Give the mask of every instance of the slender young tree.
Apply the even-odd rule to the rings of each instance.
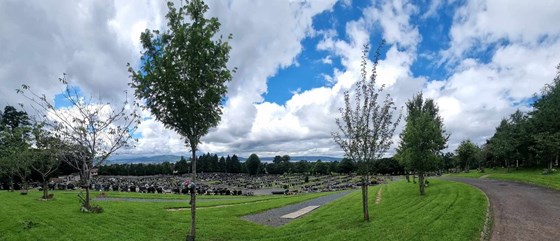
[[[406,103],[408,114],[406,118],[406,125],[401,135],[401,141],[398,150],[398,158],[403,166],[410,170],[414,170],[418,173],[419,181],[419,189],[420,195],[425,195],[425,184],[424,179],[426,172],[437,170],[443,153],[440,152],[445,148],[448,137],[445,132],[442,119],[439,115],[439,109],[431,98],[424,100],[422,93],[419,93]]]
[[[121,108],[114,108],[108,103],[104,104],[96,102],[92,97],[87,98],[80,94],[77,88],[70,85],[65,74],[58,80],[66,87],[62,95],[71,106],[64,108],[57,108],[48,100],[46,96],[37,94],[28,85],[22,85],[22,89],[16,91],[31,100],[33,109],[44,119],[43,123],[72,148],[67,148],[63,160],[79,172],[81,185],[86,192],[82,210],[87,211],[91,210],[90,197],[90,189],[93,169],[100,167],[114,153],[121,148],[127,146],[132,139],[132,134],[136,129],[140,119],[136,111],[136,102],[129,103],[126,99]]]
[[[369,221],[368,192],[368,186],[370,182],[370,176],[374,162],[380,159],[389,148],[392,143],[392,137],[401,117],[400,113],[395,116],[396,109],[395,104],[388,93],[383,100],[384,85],[378,86],[376,81],[377,79],[377,74],[376,70],[379,60],[380,53],[383,43],[381,43],[375,53],[371,75],[367,77],[367,63],[369,51],[369,45],[364,46],[361,64],[361,79],[357,81],[353,87],[352,92],[348,91],[344,91],[344,106],[339,109],[341,116],[335,120],[338,127],[338,131],[332,133],[333,139],[341,148],[345,152],[345,156],[354,161],[357,165],[357,169],[362,178],[362,197],[363,215],[364,221]]]
[[[214,37],[219,30],[220,24],[217,18],[206,19],[203,14],[208,10],[208,6],[201,0],[187,1],[186,5],[176,8],[172,2],[167,3],[170,12],[166,15],[168,30],[161,32],[157,30],[151,31],[147,30],[140,35],[144,50],[141,59],[142,66],[140,70],[136,71],[129,67],[132,79],[131,85],[136,89],[135,93],[137,97],[144,100],[146,106],[156,118],[168,128],[172,129],[185,138],[185,144],[192,152],[192,182],[196,183],[196,151],[202,137],[207,134],[210,128],[217,126],[221,118],[222,97],[227,93],[226,83],[232,79],[231,71],[227,67],[229,56],[230,46],[220,38]],[[194,240],[196,235],[196,194],[191,191],[191,231],[187,236],[187,240]]]

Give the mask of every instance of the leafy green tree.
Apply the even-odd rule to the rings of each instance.
[[[189,167],[186,159],[182,156],[181,156],[180,160],[176,162],[175,167],[175,171],[180,175],[182,175],[189,172]]]
[[[554,160],[557,166],[560,153],[560,121],[558,121],[560,114],[560,63],[557,67],[557,72],[553,82],[545,86],[541,92],[541,97],[537,99],[533,105],[534,109],[530,114],[532,117],[533,126],[536,126],[535,131],[536,149],[540,157],[548,161],[548,168],[550,173]]]
[[[448,153],[443,154],[442,158],[441,169],[445,170],[444,171],[449,173],[451,170],[451,169],[455,167],[455,163],[454,162],[455,158],[454,153],[450,152],[446,152]]]
[[[151,31],[147,30],[141,34],[141,40],[144,50],[141,60],[142,66],[140,70],[136,71],[129,67],[132,77],[132,86],[136,89],[135,93],[138,98],[145,100],[147,107],[157,119],[167,127],[173,129],[185,138],[187,147],[191,148],[192,156],[192,180],[196,182],[196,151],[201,138],[208,133],[209,129],[216,126],[220,122],[222,99],[227,90],[227,82],[232,79],[231,71],[227,67],[229,56],[230,46],[220,38],[214,36],[219,32],[220,24],[217,18],[206,19],[204,15],[209,7],[201,0],[192,0],[177,9],[172,2],[168,2],[169,11],[166,17],[168,21],[168,30],[161,32],[157,30]],[[191,196],[191,230],[186,239],[194,240],[196,236],[196,197],[194,192]]]
[[[479,154],[480,150],[478,146],[473,143],[468,139],[467,140],[463,140],[459,146],[456,151],[456,155],[457,155],[459,161],[463,167],[465,172],[469,172],[471,167],[471,164],[476,163],[478,163]]]
[[[226,160],[223,156],[221,157],[220,157],[218,162],[218,166],[220,170],[220,172],[228,173],[227,172]]]
[[[425,195],[425,186],[424,177],[426,172],[438,170],[437,169],[441,160],[441,151],[445,148],[448,137],[445,132],[442,119],[439,115],[439,109],[432,99],[428,99],[424,100],[422,93],[419,93],[406,103],[408,114],[406,118],[406,124],[401,136],[401,140],[398,152],[398,156],[402,165],[406,167],[410,170],[414,170],[418,173],[419,181],[419,187],[420,195]]]
[[[261,165],[261,162],[259,157],[255,154],[251,154],[247,160],[245,162],[247,170],[247,171],[250,175],[254,175],[258,174],[259,169]]]
[[[509,123],[509,121],[505,118],[501,120],[500,125],[496,128],[496,132],[489,141],[492,145],[494,154],[496,158],[505,162],[505,166],[509,169],[509,161],[512,157],[515,150],[515,145],[512,137],[510,136],[513,131],[513,125]]]
[[[21,179],[23,186],[22,192],[27,190],[27,178],[31,172],[29,151],[31,138],[31,125],[28,114],[24,111],[19,111],[12,106],[6,106],[1,120],[0,121],[0,167],[3,171],[10,179],[11,190],[13,190],[13,176],[16,175]]]
[[[243,172],[242,164],[241,163],[237,155],[234,154],[231,158],[232,162],[232,172],[235,173],[239,173]]]
[[[351,159],[346,157],[342,159],[338,166],[338,172],[341,173],[349,174],[355,171],[355,162]]]
[[[364,46],[361,64],[361,77],[352,88],[352,92],[348,91],[344,91],[344,105],[340,110],[340,117],[335,120],[338,127],[338,131],[332,133],[333,139],[341,148],[344,152],[345,156],[356,162],[358,167],[357,169],[362,178],[362,204],[364,221],[369,221],[368,194],[368,187],[373,164],[382,157],[392,144],[392,136],[400,120],[401,115],[394,116],[396,108],[392,98],[387,94],[383,99],[384,85],[378,88],[376,82],[377,74],[376,70],[379,60],[380,53],[383,43],[376,49],[371,76],[367,76],[367,66],[369,51],[369,46]]]
[[[322,160],[317,160],[313,165],[313,167],[312,172],[317,175],[324,175],[329,174],[329,164],[325,162],[320,161]]]
[[[232,160],[230,156],[228,155],[225,160],[226,172],[227,174],[227,172],[234,173],[234,168]]]
[[[300,161],[295,163],[294,166],[294,172],[296,173],[300,173],[304,174],[310,172],[310,163],[308,161],[304,160],[300,160]]]

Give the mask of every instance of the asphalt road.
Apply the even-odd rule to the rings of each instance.
[[[542,241],[549,240],[560,241],[560,191],[528,184],[515,182],[486,179],[456,178],[444,178],[447,180],[457,181],[469,184],[478,187],[488,196],[491,206],[493,219],[492,232],[490,240],[500,241],[527,240],[537,240]]]
[[[303,202],[269,210],[267,211],[242,217],[242,219],[253,222],[274,227],[278,227],[288,223],[296,219],[285,219],[280,217],[287,214],[288,214],[309,206],[321,206],[333,201],[344,196],[353,191],[352,189],[328,195],[317,198]]]

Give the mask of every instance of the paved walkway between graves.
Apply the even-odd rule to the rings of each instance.
[[[280,218],[283,216],[294,212],[306,207],[311,206],[322,206],[348,194],[355,190],[347,190],[337,193],[328,195],[311,200],[296,204],[289,205],[282,207],[270,210],[260,213],[249,215],[242,217],[242,219],[269,226],[274,227],[278,227],[290,222],[296,219]]]
[[[97,201],[115,201],[136,202],[153,202],[157,203],[162,202],[168,202],[179,203],[184,202],[188,203],[190,200],[190,196],[186,196],[185,199],[159,199],[137,198],[95,198],[92,200]],[[212,201],[227,200],[236,200],[245,199],[242,197],[238,198],[197,198],[197,203],[200,202]]]
[[[557,228],[560,223],[560,191],[548,188],[517,182],[488,179],[456,178],[443,178],[443,179],[462,182],[480,188],[488,197],[490,201],[493,221],[492,232],[490,240],[498,241],[531,240],[560,240],[560,230]]]

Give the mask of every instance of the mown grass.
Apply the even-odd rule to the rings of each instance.
[[[325,194],[311,194],[295,196],[269,196],[247,197],[242,200],[216,200],[200,203],[201,207],[219,204],[234,204],[230,206],[211,208],[201,208],[198,212],[197,232],[198,240],[478,240],[484,221],[484,213],[487,206],[485,197],[479,190],[465,184],[438,180],[432,180],[425,196],[419,196],[416,185],[403,182],[396,182],[371,188],[370,193],[371,222],[362,222],[360,192],[356,191],[282,227],[276,228],[261,225],[240,219],[245,215],[311,199]],[[189,227],[190,215],[188,211],[168,212],[164,208],[188,204],[172,203],[116,202],[96,202],[104,207],[105,212],[100,214],[88,214],[80,213],[75,192],[55,192],[55,201],[38,201],[40,193],[35,191],[26,196],[22,196],[17,193],[0,192],[0,240],[184,240]],[[376,194],[379,188],[384,188],[380,205],[374,205]],[[29,229],[24,229],[26,221],[32,221],[39,224]]]
[[[479,178],[482,176],[486,176],[486,178],[496,179],[501,180],[508,180],[521,182],[539,185],[560,190],[560,173],[558,172],[552,174],[542,175],[543,169],[521,169],[510,168],[508,173],[506,168],[498,168],[495,170],[487,168],[484,173],[477,172],[476,170],[472,170],[468,173],[464,173],[450,174],[447,176],[454,177],[460,177]]]

